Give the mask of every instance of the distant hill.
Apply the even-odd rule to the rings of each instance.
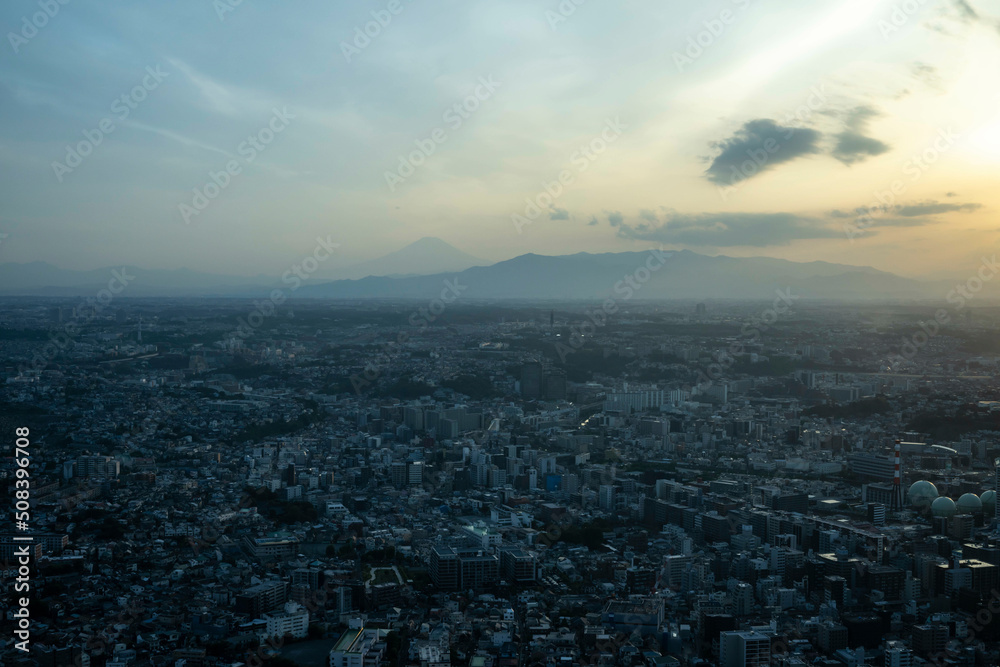
[[[849,300],[895,299],[943,299],[955,283],[916,281],[866,267],[818,262],[800,263],[770,258],[711,257],[687,251],[661,253],[637,252],[548,256],[528,254],[487,266],[466,266],[471,257],[436,239],[424,239],[401,250],[363,265],[358,272],[395,270],[394,275],[370,276],[354,280],[322,281],[316,276],[293,292],[276,276],[239,277],[202,273],[183,269],[164,271],[125,267],[132,279],[123,297],[260,297],[279,287],[294,297],[348,299],[433,299],[439,297],[447,280],[459,282],[462,298],[472,300],[589,300],[609,298],[661,299],[774,299],[776,290],[790,289],[792,294],[806,298]],[[116,267],[87,271],[67,271],[43,262],[0,264],[0,296],[92,297],[106,287]],[[642,276],[648,262],[657,268],[649,272],[648,282],[630,288],[624,281],[626,276]],[[1000,284],[984,289],[979,298],[996,297]],[[429,275],[413,275],[437,261],[437,270]],[[445,269],[449,256],[453,266],[466,268]]]
[[[709,257],[688,251],[666,252],[661,261],[648,252],[590,254],[584,253],[562,256],[523,255],[494,265],[432,275],[400,278],[380,277],[306,285],[296,293],[296,297],[336,298],[340,299],[395,298],[431,299],[440,295],[446,279],[457,279],[466,288],[461,296],[472,299],[585,299],[622,298],[631,290],[633,299],[773,299],[776,290],[791,289],[793,294],[805,297],[853,300],[940,297],[942,293],[930,285],[870,268],[821,262],[800,263],[770,258]],[[660,267],[650,272],[648,281],[637,289],[626,289],[625,276],[641,275],[647,261]]]
[[[336,271],[336,279],[357,279],[373,276],[386,276],[397,277],[427,275],[443,272],[455,272],[464,270],[474,266],[482,266],[490,263],[466,253],[440,239],[432,237],[425,237],[409,245],[381,257],[349,266]]]
[[[153,296],[259,296],[262,292],[278,282],[278,278],[265,276],[245,277],[201,273],[186,269],[166,270],[147,270],[132,266],[121,266],[85,271],[64,270],[44,262],[0,264],[0,295],[64,297],[88,296],[93,297],[102,289],[106,289],[115,271],[124,273],[123,277],[128,283],[127,288],[121,292],[122,296],[134,297]]]

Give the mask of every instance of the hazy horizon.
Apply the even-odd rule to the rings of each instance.
[[[32,29],[35,4],[0,8],[9,51],[0,66],[3,124],[0,134],[0,170],[6,205],[0,224],[0,262],[44,261],[74,271],[123,264],[234,275],[279,274],[324,236],[340,244],[339,267],[383,256],[423,237],[436,237],[491,263],[530,253],[550,255],[635,251],[658,247],[737,257],[757,256],[866,266],[908,277],[968,275],[996,243],[994,173],[1000,161],[1000,84],[992,74],[1000,63],[1000,14],[978,0],[918,4],[911,14],[884,0],[826,0],[805,6],[772,0],[728,0],[670,7],[646,1],[625,6],[519,2],[477,7],[451,1],[428,7],[406,1],[335,7],[311,1],[295,9],[219,1],[121,8],[74,0]]]

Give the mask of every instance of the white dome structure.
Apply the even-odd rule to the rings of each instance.
[[[974,514],[981,513],[983,509],[983,504],[979,497],[971,493],[966,493],[960,497],[956,504],[959,514]]]
[[[909,489],[907,494],[907,498],[910,505],[921,510],[929,507],[934,500],[939,497],[939,492],[933,483],[925,480],[920,480],[912,484]]]
[[[934,500],[931,504],[931,511],[934,517],[939,518],[949,518],[956,515],[958,511],[958,508],[955,502],[950,498],[941,496]]]
[[[990,489],[981,494],[980,499],[983,506],[983,510],[987,515],[991,516],[995,514],[996,506],[996,493],[994,490]]]

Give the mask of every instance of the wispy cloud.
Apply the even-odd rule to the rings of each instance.
[[[794,241],[804,239],[833,238],[842,233],[824,221],[789,213],[713,213],[683,214],[673,210],[655,217],[655,222],[646,222],[635,225],[621,224],[616,232],[619,237],[634,240],[655,241],[663,243],[707,247],[763,247],[789,244]]]
[[[139,130],[159,135],[184,145],[199,148],[226,156],[232,158],[237,157],[232,153],[225,150],[205,143],[196,139],[190,138],[169,130],[134,121],[130,119],[123,124]]]
[[[982,204],[974,203],[955,204],[942,202],[930,201],[925,201],[914,204],[897,207],[895,210],[897,214],[905,217],[912,217],[934,215],[952,212],[972,212],[982,208]]]

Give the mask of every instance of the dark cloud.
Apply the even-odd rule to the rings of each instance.
[[[593,216],[588,224],[590,226],[597,226],[599,223],[598,218],[597,220],[596,216]]]
[[[663,243],[710,247],[734,247],[738,246],[761,247],[787,244],[793,241],[803,239],[830,238],[841,236],[843,232],[826,225],[820,221],[788,213],[718,213],[682,214],[671,211],[662,216],[662,222],[654,224],[642,223],[634,226],[622,224],[617,231],[619,237],[635,240],[657,241]]]
[[[859,106],[849,111],[842,117],[846,130],[836,135],[836,143],[832,151],[833,157],[845,164],[850,165],[884,153],[890,150],[890,146],[883,142],[866,135],[868,125],[872,119],[880,115],[879,111],[869,106]]]
[[[836,209],[829,212],[830,217],[838,219],[855,217],[859,214],[856,212],[849,212]]]
[[[958,204],[930,201],[925,201],[914,204],[896,207],[895,212],[899,215],[905,217],[916,217],[934,215],[952,212],[973,212],[983,207],[978,203],[970,203]]]
[[[818,153],[821,133],[812,129],[781,126],[771,119],[758,119],[747,122],[729,139],[714,143],[712,147],[721,150],[714,158],[706,173],[708,180],[721,185],[733,185],[782,164],[803,156]]]
[[[568,220],[570,216],[567,210],[559,208],[555,208],[550,210],[549,216],[551,220]]]
[[[607,218],[611,226],[616,227],[620,226],[624,222],[624,218],[621,212],[617,211],[606,211]]]
[[[853,131],[862,132],[866,130],[868,125],[871,120],[881,115],[880,111],[870,106],[862,105],[852,109],[843,115],[843,120],[847,129]]]
[[[876,139],[853,132],[848,131],[836,135],[837,141],[832,153],[835,158],[845,164],[850,165],[884,153],[890,150],[890,146]]]

